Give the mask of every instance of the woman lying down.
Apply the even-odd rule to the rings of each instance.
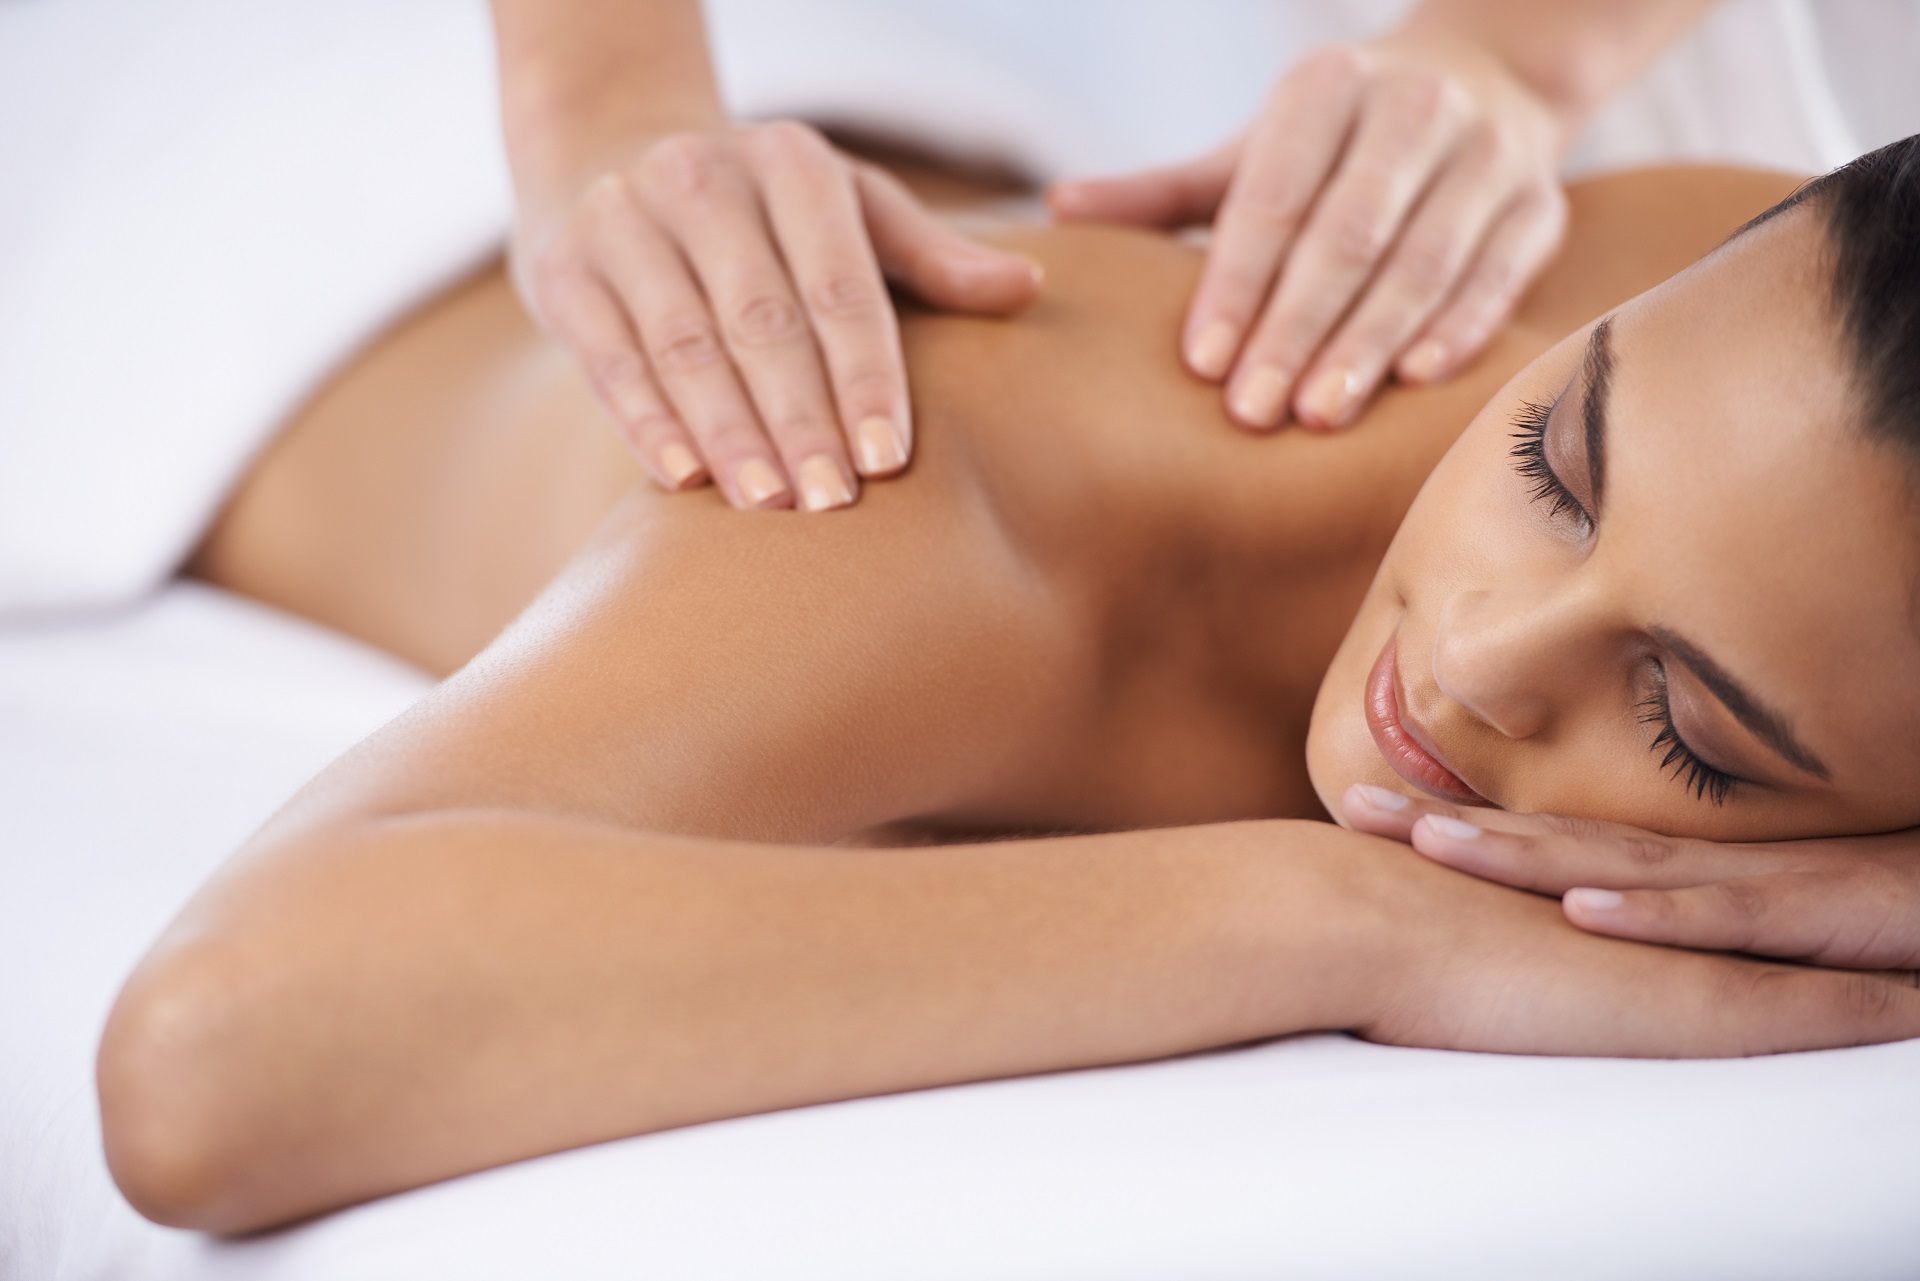
[[[911,314],[903,329],[922,439],[912,473],[833,517],[732,513],[708,495],[650,492],[564,356],[534,335],[497,271],[443,297],[363,357],[295,422],[238,493],[199,556],[200,573],[451,674],[433,694],[321,773],[202,890],[130,979],[105,1031],[98,1073],[109,1162],[132,1203],[161,1222],[242,1232],[528,1156],[715,1118],[992,1077],[1138,1060],[1320,1028],[1406,1045],[1549,1054],[1729,1056],[1920,1036],[1920,992],[1871,948],[1781,947],[1845,970],[1659,946],[1589,930],[1612,902],[1598,873],[1554,863],[1535,810],[1732,843],[1882,833],[1920,822],[1920,640],[1915,631],[1920,352],[1920,144],[1908,140],[1842,169],[1720,244],[1789,186],[1777,177],[1703,169],[1623,176],[1575,189],[1570,245],[1476,369],[1444,388],[1386,396],[1352,433],[1254,438],[1224,427],[1216,390],[1188,378],[1172,353],[1198,255],[1176,241],[1105,229],[1032,230],[1015,242],[1047,267],[1044,298],[1015,321]],[[1761,851],[1714,845],[1728,867],[1869,866],[1879,845],[1857,840]],[[1637,875],[1654,886],[1675,843],[1646,839]]]

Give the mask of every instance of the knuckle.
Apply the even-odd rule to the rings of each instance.
[[[1850,1021],[1871,1025],[1879,1023],[1895,1013],[1904,1001],[1902,988],[1879,975],[1866,972],[1850,972],[1838,976],[1839,988],[1835,995],[1835,1004]]]
[[[822,135],[810,126],[796,120],[779,120],[753,127],[748,134],[749,144],[760,157],[786,163],[802,163],[819,158],[829,147]]]
[[[661,327],[657,342],[650,345],[649,353],[658,369],[671,374],[690,373],[708,368],[723,359],[723,354],[712,328],[703,317],[689,316],[666,322]]]
[[[1733,919],[1745,922],[1752,922],[1764,915],[1767,905],[1767,895],[1754,884],[1742,881],[1719,882],[1715,892],[1719,905],[1725,915]]]
[[[1299,224],[1306,211],[1306,198],[1297,185],[1279,176],[1260,176],[1235,193],[1235,200],[1242,211],[1254,221],[1265,227],[1287,233]]]
[[[765,438],[755,424],[736,415],[730,414],[696,426],[696,433],[707,456],[718,462],[729,463],[751,456],[765,453]]]
[[[1577,841],[1591,841],[1599,839],[1605,834],[1600,822],[1580,816],[1560,814],[1543,814],[1537,816],[1546,828],[1553,834]]]
[[[598,354],[588,361],[589,372],[595,382],[605,388],[621,390],[633,389],[641,384],[644,378],[644,363],[636,353],[625,351],[616,351]]]
[[[1379,257],[1387,239],[1382,220],[1372,211],[1381,205],[1371,201],[1337,211],[1332,216],[1326,246],[1328,254],[1338,265],[1353,270],[1368,268]]]
[[[1633,835],[1623,839],[1621,848],[1628,861],[1637,868],[1652,869],[1663,867],[1672,861],[1677,851],[1673,842],[1657,837],[1645,835]]]
[[[850,371],[838,382],[842,400],[850,419],[855,420],[873,413],[890,415],[896,410],[895,402],[900,399],[900,380],[897,374],[881,367],[864,367]]]
[[[624,176],[617,173],[605,173],[594,179],[582,194],[580,207],[588,228],[601,228],[632,216],[634,209],[633,193]]]
[[[723,162],[721,143],[708,135],[696,133],[681,133],[661,140],[648,151],[642,163],[644,177],[664,190],[681,196],[698,197],[710,191]]]
[[[1453,242],[1439,235],[1424,235],[1410,238],[1402,245],[1399,255],[1399,271],[1412,292],[1423,297],[1438,296],[1451,285],[1461,266],[1461,255]]]
[[[885,298],[877,284],[860,273],[848,270],[829,271],[809,284],[807,293],[809,306],[818,315],[838,319],[863,319],[878,313]]]
[[[1322,91],[1349,86],[1362,75],[1362,54],[1351,45],[1335,44],[1320,47],[1299,60],[1290,77]]]
[[[1387,79],[1379,88],[1379,106],[1422,131],[1430,127],[1441,113],[1457,108],[1460,92],[1450,78],[1426,68],[1409,68]]]
[[[790,341],[802,332],[803,326],[799,311],[791,299],[778,292],[767,291],[750,295],[733,310],[727,335],[730,342],[742,347],[764,347]]]

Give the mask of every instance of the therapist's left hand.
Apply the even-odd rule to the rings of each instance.
[[[1397,33],[1365,44],[1322,48],[1287,72],[1246,134],[1192,163],[1121,178],[1058,184],[1048,195],[1057,217],[1165,227],[1214,223],[1205,268],[1182,329],[1182,351],[1192,373],[1225,386],[1227,412],[1244,428],[1271,429],[1291,417],[1325,430],[1350,424],[1390,374],[1418,383],[1442,381],[1476,357],[1562,241],[1567,205],[1555,168],[1571,127],[1497,57],[1469,40]]]
[[[1872,836],[1739,844],[1669,837],[1606,822],[1463,807],[1363,786],[1350,788],[1343,800],[1343,817],[1356,830],[1400,840],[1437,862],[1502,884],[1559,897],[1569,922],[1589,932],[1645,942],[1800,960],[1827,967],[1920,971],[1920,830]]]

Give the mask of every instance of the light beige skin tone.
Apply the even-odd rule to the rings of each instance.
[[[714,482],[735,507],[829,510],[855,502],[862,481],[898,474],[914,448],[906,369],[883,277],[937,307],[1007,315],[1032,302],[1039,282],[1030,261],[967,241],[928,215],[906,190],[794,122],[736,125],[725,118],[696,0],[495,0],[505,132],[519,199],[512,259],[531,313],[578,356],[605,407],[656,481],[671,489]],[[1061,184],[1049,196],[1058,217],[1156,226],[1213,223],[1218,231],[1179,333],[1191,371],[1225,387],[1225,404],[1240,425],[1264,431],[1290,417],[1320,429],[1349,425],[1393,370],[1405,382],[1440,382],[1474,360],[1561,242],[1566,213],[1555,164],[1593,111],[1698,19],[1704,1],[1642,0],[1598,6],[1571,0],[1425,0],[1399,29],[1360,45],[1322,50],[1288,71],[1247,133],[1194,163],[1119,179]]]
[[[1031,232],[1016,243],[1048,266],[1047,296],[1013,322],[913,314],[903,329],[924,434],[913,470],[837,519],[738,515],[706,496],[655,493],[605,430],[567,355],[534,337],[496,275],[443,299],[375,348],[310,407],[242,489],[199,558],[202,573],[454,673],[435,693],[319,776],[201,892],[128,983],[102,1040],[99,1081],[109,1162],[132,1203],[163,1222],[245,1231],[543,1152],[725,1116],[1008,1074],[1128,1061],[1322,1027],[1390,1042],[1538,1053],[1739,1054],[1920,1036],[1920,991],[1885,978],[1686,952],[1583,934],[1548,899],[1458,874],[1397,843],[1312,820],[1349,782],[1381,780],[1334,710],[1306,733],[1321,685],[1359,701],[1349,650],[1404,624],[1414,656],[1497,555],[1573,580],[1602,558],[1542,522],[1500,450],[1516,399],[1566,381],[1565,333],[1685,264],[1787,188],[1780,178],[1688,172],[1614,180],[1575,193],[1571,248],[1473,370],[1443,389],[1388,395],[1355,433],[1253,440],[1223,422],[1215,391],[1181,372],[1168,345],[1201,262],[1180,244],[1118,231]],[[1713,326],[1772,332],[1717,267],[1622,310],[1616,475],[1600,536],[1618,600],[1662,609],[1794,717],[1848,792],[1715,817],[1658,774],[1632,716],[1531,650],[1515,661],[1572,731],[1530,739],[1484,724],[1502,689],[1484,665],[1450,677],[1444,700],[1418,703],[1482,784],[1508,803],[1592,801],[1595,813],[1745,835],[1900,824],[1840,716],[1858,707],[1779,634],[1745,649],[1741,579],[1684,580],[1685,556],[1633,536],[1632,502],[1658,510],[1650,405],[1743,367]],[[1764,579],[1788,595],[1866,611],[1836,634],[1878,636],[1878,600],[1822,596],[1838,566],[1821,562],[1817,583]],[[1414,517],[1435,545],[1386,551],[1428,472],[1492,396]],[[928,834],[1040,830],[1099,832],[942,847],[858,848]],[[1627,627],[1538,630],[1534,644],[1598,646]],[[1853,445],[1823,440],[1820,475],[1853,482]],[[1577,789],[1582,769],[1632,791],[1633,805]],[[1736,248],[1763,268],[1779,238]],[[1824,345],[1794,357],[1818,376]],[[1755,369],[1775,394],[1789,369]]]
[[[1248,131],[1194,162],[1128,177],[1057,185],[1048,196],[1058,216],[1163,227],[1210,223],[1216,236],[1181,330],[1184,359],[1196,376],[1225,384],[1227,411],[1244,427],[1267,430],[1290,420],[1321,430],[1348,426],[1391,374],[1408,383],[1433,383],[1451,376],[1477,356],[1561,243],[1567,210],[1556,166],[1594,111],[1696,22],[1709,3],[1647,0],[1599,5],[1533,0],[1431,0],[1415,7],[1401,27],[1369,42],[1320,50],[1285,73]]]

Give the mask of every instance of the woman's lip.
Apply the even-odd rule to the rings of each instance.
[[[1490,805],[1444,763],[1414,727],[1404,719],[1398,694],[1397,635],[1389,639],[1375,663],[1367,685],[1364,702],[1368,727],[1379,751],[1392,769],[1411,785],[1440,799],[1462,804],[1485,807]]]

